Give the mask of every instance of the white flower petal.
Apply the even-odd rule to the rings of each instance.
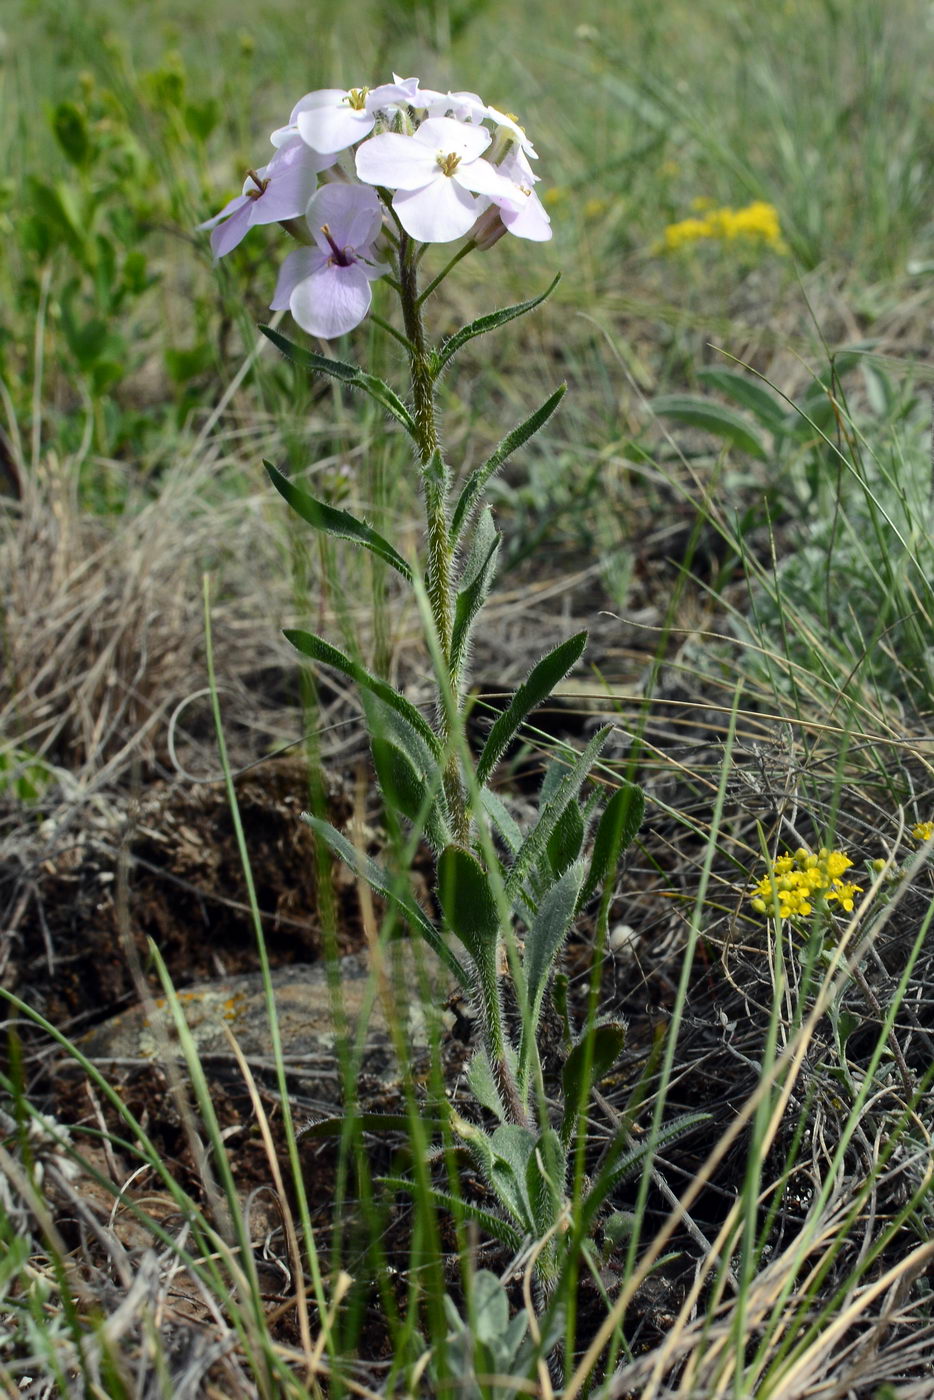
[[[355,110],[345,100],[336,106],[320,106],[310,107],[297,114],[296,123],[302,139],[314,150],[323,154],[335,155],[360,141],[372,130],[375,123],[375,116],[365,110]]]
[[[393,133],[384,133],[371,138],[360,147],[356,154],[356,167],[359,178],[367,184],[384,186],[390,189],[414,190],[423,187],[439,172],[436,151],[428,149],[414,137]]]
[[[439,117],[426,119],[411,138],[421,145],[432,149],[440,156],[451,154],[459,156],[463,160],[474,160],[480,157],[489,145],[492,138],[489,131],[479,126],[471,126],[447,117]]]
[[[401,190],[393,197],[393,207],[404,229],[413,237],[423,242],[450,242],[466,234],[486,205],[486,201],[478,199],[453,180],[442,175],[420,190]]]
[[[496,200],[503,199],[513,199],[516,186],[496,168],[483,158],[459,164],[453,172],[451,178],[474,193],[487,195]]]
[[[532,191],[527,192],[520,190],[519,195],[521,203],[517,201],[510,204],[500,203],[500,211],[503,222],[510,234],[532,241],[548,241],[553,236],[550,219],[538,196]]]

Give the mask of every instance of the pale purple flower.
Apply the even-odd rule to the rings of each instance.
[[[445,117],[426,119],[412,136],[386,132],[371,139],[357,150],[356,171],[363,182],[394,190],[393,208],[406,232],[421,242],[448,242],[465,235],[493,196],[515,200],[513,183],[481,157],[492,139],[489,131]]]
[[[513,148],[497,168],[498,172],[511,183],[511,194],[493,196],[492,202],[499,208],[500,216],[507,231],[516,236],[532,241],[549,241],[552,236],[551,221],[540,199],[528,181],[528,164],[521,149]]]
[[[373,244],[381,229],[382,209],[374,190],[356,185],[335,183],[323,185],[309,201],[306,216],[316,246],[297,249],[288,255],[281,269],[271,306],[271,310],[289,309],[297,323],[310,334],[331,340],[353,329],[367,316],[371,302],[370,282],[388,272],[388,266],[376,262]]]
[[[394,75],[394,81],[375,88],[325,89],[305,94],[294,107],[287,125],[274,131],[271,136],[272,144],[278,146],[297,133],[310,148],[322,154],[336,155],[365,138],[374,129],[379,111],[413,104],[417,96],[418,78],[400,79]]]
[[[241,194],[233,199],[214,217],[199,225],[199,229],[212,229],[211,245],[215,258],[220,258],[234,249],[254,225],[276,223],[303,215],[316,186],[318,173],[333,163],[333,157],[324,157],[312,151],[301,140],[293,140],[275,153],[267,166],[248,174]]]

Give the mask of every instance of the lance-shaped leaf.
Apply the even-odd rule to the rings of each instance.
[[[598,731],[574,764],[541,814],[534,828],[525,839],[514,860],[506,881],[505,893],[508,899],[515,900],[527,875],[541,860],[545,853],[548,840],[569,803],[575,799],[590,773],[593,763],[608,739],[612,726],[605,726]]]
[[[345,510],[337,509],[315,498],[287,478],[266,460],[264,464],[274,486],[295,512],[305,521],[321,532],[349,540],[363,546],[395,569],[407,580],[411,580],[412,574],[410,567],[389,542],[371,527]]]
[[[506,1110],[486,1051],[481,1049],[471,1059],[467,1068],[467,1081],[475,1099],[501,1122],[506,1122]]]
[[[560,877],[579,858],[585,834],[584,818],[580,806],[576,801],[568,805],[554,829],[546,845],[546,856],[550,874],[554,877]]]
[[[645,799],[641,789],[624,780],[606,804],[597,827],[589,872],[580,897],[581,904],[585,903],[605,880],[614,874],[621,855],[635,837],[644,817]]]
[[[473,982],[464,967],[410,893],[400,886],[399,882],[374,861],[361,852],[329,823],[308,813],[302,813],[302,819],[348,867],[354,875],[362,879],[391,905],[414,931],[422,936],[439,958],[453,973],[465,989],[472,990]]]
[[[475,620],[489,594],[495,575],[497,558],[501,537],[493,525],[491,512],[485,511],[479,520],[471,550],[457,597],[452,631],[451,658],[452,674],[459,675],[465,663],[470,635]]]
[[[440,374],[455,354],[473,338],[492,331],[505,324],[531,311],[544,302],[552,294],[562,275],[558,273],[545,291],[535,298],[492,312],[473,321],[448,338],[436,353],[433,366],[434,377]]]
[[[440,755],[441,748],[438,738],[418,709],[397,692],[386,682],[374,676],[360,664],[352,660],[338,649],[314,634],[295,629],[284,629],[284,636],[299,652],[313,660],[331,666],[340,671],[400,714],[427,744],[436,757]]]
[[[421,829],[432,847],[437,850],[443,849],[451,839],[446,805],[440,783],[440,774],[436,786],[413,761],[406,749],[385,736],[373,734],[371,738],[371,747],[381,790],[388,805]]]
[[[626,1038],[626,1026],[619,1022],[604,1022],[592,1027],[571,1049],[562,1070],[562,1080],[564,1111],[561,1133],[563,1141],[569,1141],[578,1113],[586,1108],[592,1088],[609,1072],[623,1051]]]
[[[538,409],[501,441],[491,456],[471,473],[461,490],[451,521],[451,541],[456,544],[486,484],[516,450],[522,446],[545,424],[557,407],[566,391],[566,385],[562,384]]]
[[[407,430],[413,439],[417,441],[417,428],[411,413],[401,399],[383,380],[362,371],[355,366],[329,358],[308,350],[290,341],[267,325],[260,325],[259,329],[291,362],[313,373],[322,373],[365,392]]]
[[[480,792],[480,801],[493,827],[512,855],[517,854],[522,845],[523,837],[521,829],[497,793],[487,787],[483,787]]]
[[[537,1143],[536,1135],[526,1127],[506,1123],[496,1128],[491,1136],[492,1160],[489,1179],[490,1184],[518,1221],[531,1233],[537,1233],[537,1220],[528,1191],[528,1165]]]
[[[522,1234],[501,1217],[484,1210],[470,1201],[435,1188],[429,1188],[428,1197],[438,1209],[450,1213],[455,1219],[464,1216],[474,1221],[492,1238],[497,1240],[511,1250],[516,1251],[522,1243]],[[423,1189],[420,1183],[399,1176],[381,1176],[377,1181],[391,1190],[408,1193],[417,1199],[421,1194]]]
[[[555,1130],[549,1127],[542,1132],[526,1166],[526,1188],[536,1225],[536,1233],[541,1237],[554,1227],[565,1200],[565,1180],[567,1168],[565,1149]]]
[[[638,1173],[644,1166],[646,1159],[653,1157],[670,1143],[685,1135],[699,1125],[710,1120],[711,1115],[705,1111],[682,1115],[668,1124],[662,1125],[656,1133],[647,1135],[646,1140],[622,1155],[628,1139],[626,1134],[620,1134],[610,1147],[599,1172],[582,1204],[579,1224],[582,1231],[589,1231],[592,1222],[615,1187],[624,1180]]]
[[[501,713],[491,728],[477,765],[477,780],[482,785],[486,782],[506,748],[529,713],[550,694],[556,684],[562,679],[581,656],[587,641],[587,632],[581,632],[560,644],[539,661],[513,696],[506,710]]]
[[[584,865],[579,862],[571,866],[551,888],[542,901],[525,938],[524,968],[527,992],[527,1015],[523,1017],[522,1044],[520,1051],[520,1085],[524,1082],[526,1057],[523,1053],[523,1048],[527,1051],[536,1034],[547,980],[555,960],[565,941],[576,911],[578,897],[584,874]]]
[[[699,369],[697,376],[703,383],[720,392],[751,413],[770,431],[781,436],[787,431],[785,422],[786,410],[782,402],[758,381],[733,370],[717,367]]]
[[[448,926],[457,936],[479,966],[486,967],[495,960],[500,928],[499,908],[486,871],[470,850],[450,844],[442,853],[438,863],[438,897]]]
[[[659,416],[671,417],[689,426],[699,428],[735,445],[753,457],[764,460],[768,457],[768,450],[747,420],[733,410],[714,401],[693,396],[672,394],[659,396],[650,401],[649,407]]]

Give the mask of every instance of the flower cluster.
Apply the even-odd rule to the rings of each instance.
[[[929,820],[916,823],[911,829],[912,836],[919,841],[928,841],[934,838],[934,821]]]
[[[813,901],[820,899],[827,905],[835,903],[845,912],[853,912],[856,894],[862,893],[862,887],[841,878],[853,863],[844,852],[822,848],[816,854],[801,847],[792,854],[786,853],[775,860],[771,869],[759,882],[749,897],[753,908],[758,914],[772,914],[777,903],[781,918],[805,917],[813,913]]]
[[[286,257],[270,309],[289,309],[300,327],[327,340],[350,330],[363,320],[371,306],[371,282],[392,270],[388,258],[403,236],[421,243],[449,243],[469,235],[480,249],[488,249],[505,233],[540,242],[551,238],[550,220],[534,189],[537,153],[517,120],[469,92],[443,93],[421,87],[418,78],[395,79],[376,88],[326,89],[306,94],[294,107],[287,124],[270,134],[273,153],[267,164],[248,174],[242,192],[201,228],[212,228],[211,244],[216,258],[233,250],[255,224],[280,223],[302,245]]]
[[[779,253],[787,252],[787,247],[782,238],[779,217],[774,206],[763,201],[755,201],[742,208],[713,207],[712,202],[702,198],[693,203],[699,214],[669,225],[664,232],[661,249],[671,253],[700,240],[717,240],[723,242],[741,241],[768,247]]]

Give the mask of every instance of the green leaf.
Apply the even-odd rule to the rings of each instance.
[[[480,1269],[472,1276],[470,1297],[474,1330],[477,1338],[484,1346],[496,1345],[509,1325],[509,1300],[500,1279],[490,1271]]]
[[[673,394],[658,396],[649,402],[649,407],[659,416],[671,417],[690,426],[702,429],[736,446],[748,454],[761,460],[768,459],[768,450],[747,421],[736,412],[713,401],[694,396]]]
[[[480,790],[480,801],[492,825],[512,854],[515,855],[521,847],[523,838],[521,829],[498,795],[487,786]]]
[[[502,440],[487,461],[473,471],[462,488],[452,516],[450,535],[452,544],[456,544],[487,482],[499,469],[514,451],[523,445],[545,424],[557,407],[566,391],[566,384],[562,384],[534,413]]]
[[[581,656],[587,641],[587,632],[581,632],[560,644],[539,661],[513,696],[507,709],[500,714],[490,731],[477,765],[477,780],[482,785],[487,781],[501,756],[530,711],[549,695],[554,687],[567,673]]]
[[[594,1026],[571,1048],[562,1070],[564,1111],[561,1134],[564,1141],[569,1140],[579,1112],[586,1109],[592,1088],[608,1073],[623,1051],[626,1039],[626,1025],[620,1022],[604,1022]]]
[[[360,664],[353,661],[338,649],[314,634],[294,629],[285,629],[283,635],[299,652],[317,662],[331,666],[340,671],[400,714],[428,745],[434,757],[440,757],[441,747],[436,735],[419,711],[390,685],[370,673]]]
[[[537,1145],[536,1134],[523,1126],[506,1123],[496,1128],[490,1138],[493,1157],[490,1179],[490,1184],[513,1214],[515,1219],[531,1232],[536,1233],[537,1222],[528,1193],[527,1172],[529,1160]]]
[[[443,343],[435,357],[433,369],[436,378],[457,352],[472,339],[495,329],[531,311],[547,299],[558,284],[561,275],[559,272],[546,290],[536,298],[490,313],[475,320],[463,327]]]
[[[608,801],[600,817],[595,836],[589,872],[581,894],[581,904],[585,903],[605,880],[614,874],[621,854],[631,844],[644,818],[645,798],[640,788],[624,780]]]
[[[467,991],[472,990],[473,983],[466,970],[410,893],[399,887],[399,882],[375,862],[355,848],[352,843],[327,822],[308,813],[302,813],[302,819],[348,867],[357,877],[362,879],[397,910],[414,931],[421,935],[439,958],[452,972]]]
[[[514,900],[530,870],[538,864],[544,854],[551,834],[569,803],[575,799],[588,776],[592,766],[611,733],[612,726],[603,726],[579,756],[558,789],[517,853],[507,878],[505,892],[510,901]]]
[[[52,126],[57,141],[69,161],[80,167],[85,166],[90,162],[93,152],[86,114],[72,101],[62,101],[56,105],[52,118]]]
[[[291,342],[267,325],[260,325],[259,329],[291,362],[313,373],[323,373],[349,385],[363,390],[402,425],[417,442],[416,424],[409,410],[398,396],[383,380],[365,373],[355,366],[319,355]]]
[[[730,369],[712,367],[699,370],[697,376],[705,385],[718,391],[755,416],[768,430],[777,435],[784,435],[786,431],[785,421],[786,409],[776,396],[755,379]]]
[[[579,805],[575,802],[568,805],[556,825],[546,845],[546,854],[548,865],[553,876],[560,877],[579,857],[584,838],[584,819]]]
[[[354,1124],[362,1131],[372,1133],[385,1133],[398,1132],[411,1134],[412,1124],[408,1115],[376,1112],[354,1112]],[[296,1133],[298,1141],[339,1138],[347,1129],[347,1113],[338,1116],[325,1118],[305,1126]],[[419,1109],[419,1121],[428,1132],[441,1132],[447,1119],[432,1118]]]
[[[500,929],[500,913],[486,872],[474,854],[464,847],[449,845],[442,853],[438,863],[437,878],[437,894],[447,924],[478,964],[488,964],[495,955]]]
[[[269,461],[263,461],[273,486],[297,514],[314,528],[327,534],[350,540],[365,547],[395,569],[409,582],[412,577],[411,569],[390,543],[371,527],[344,510],[337,509],[313,497],[282,474]]]
[[[490,1237],[497,1240],[511,1250],[516,1251],[522,1243],[522,1234],[502,1218],[484,1210],[472,1202],[435,1188],[429,1188],[428,1197],[439,1210],[445,1211],[457,1218],[463,1216],[475,1221]],[[408,1194],[417,1199],[423,1190],[420,1183],[396,1176],[381,1176],[376,1180],[388,1189]]]
[[[372,734],[371,747],[381,790],[388,804],[417,826],[422,828],[430,844],[438,851],[451,841],[446,805],[441,789],[440,773],[433,781],[412,760],[407,751],[385,736]],[[434,798],[429,799],[434,788]]]
[[[453,674],[459,674],[465,662],[470,636],[474,622],[488,596],[494,580],[501,537],[493,526],[491,512],[484,512],[479,521],[473,546],[464,571],[464,581],[457,594],[452,632],[451,655],[451,666]]]
[[[526,979],[528,1002],[528,1017],[523,1019],[522,1038],[523,1044],[530,1042],[536,1034],[547,980],[555,959],[563,945],[576,912],[578,897],[584,875],[584,864],[579,862],[571,866],[552,887],[541,902],[539,909],[526,935],[523,965]],[[520,1068],[524,1062],[520,1049]]]
[[[695,1127],[710,1120],[710,1113],[700,1112],[681,1116],[661,1128],[623,1156],[620,1155],[628,1140],[628,1135],[623,1133],[611,1144],[602,1167],[581,1206],[580,1223],[582,1230],[588,1232],[591,1224],[611,1193],[620,1182],[638,1173],[648,1157],[652,1157],[672,1142],[685,1135]]]
[[[545,1235],[555,1225],[564,1201],[565,1181],[567,1166],[564,1148],[558,1135],[553,1128],[548,1127],[541,1134],[526,1166],[526,1189],[536,1225],[536,1233],[540,1236]]]
[[[498,1087],[486,1051],[481,1049],[471,1058],[466,1071],[468,1084],[477,1102],[501,1122],[506,1122],[506,1113]]]

